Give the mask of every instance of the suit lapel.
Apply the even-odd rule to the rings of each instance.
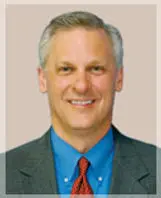
[[[49,131],[39,140],[38,141],[36,150],[34,150],[29,154],[28,159],[20,170],[21,174],[23,188],[25,192],[23,193],[28,194],[57,194],[57,189],[56,180],[55,169],[53,161],[53,156],[50,143],[50,131]]]
[[[115,153],[113,163],[112,180],[110,190],[110,194],[147,194],[145,188],[141,185],[139,181],[143,178],[147,177],[149,174],[144,165],[139,158],[130,140],[119,133],[115,127],[113,126],[114,137],[115,145]]]

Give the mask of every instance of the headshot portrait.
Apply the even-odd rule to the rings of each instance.
[[[156,106],[156,7],[143,5],[65,5],[9,5],[7,11],[7,21],[6,25],[7,33],[7,112],[6,151],[0,154],[0,158],[5,157],[5,184],[0,178],[0,184],[5,185],[5,194],[45,194],[66,195],[73,198],[79,195],[87,195],[91,197],[98,195],[108,196],[113,195],[157,195],[157,153]]]

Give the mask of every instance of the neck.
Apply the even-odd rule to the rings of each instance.
[[[54,122],[52,122],[52,127],[53,125],[54,130],[59,137],[69,144],[79,152],[81,153],[85,153],[87,152],[104,137],[108,132],[111,126],[111,119],[110,121],[106,121],[106,123],[98,128],[83,129],[79,129],[65,128],[60,127],[59,125]]]

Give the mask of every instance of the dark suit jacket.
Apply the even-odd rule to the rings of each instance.
[[[50,138],[50,134],[49,129],[41,138],[33,141],[10,151],[6,152],[6,194],[58,194],[57,188],[53,158],[53,154],[51,149]],[[156,147],[148,144],[143,143],[127,137],[123,135],[113,126],[114,137],[115,145],[115,154],[113,164],[113,170],[112,181],[110,189],[110,194],[156,194]]]

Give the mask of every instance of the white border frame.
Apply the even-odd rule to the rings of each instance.
[[[68,3],[65,2],[65,0],[60,0],[56,2],[56,0],[54,0],[54,3],[53,2],[53,0],[22,0],[12,0],[8,0],[5,2],[4,0],[0,0],[0,22],[1,26],[0,37],[0,48],[1,54],[0,63],[1,67],[0,78],[0,91],[1,89],[0,96],[0,131],[1,135],[0,136],[2,140],[3,138],[3,142],[0,146],[0,151],[5,151],[5,144],[6,140],[5,136],[6,126],[6,90],[5,92],[6,84],[5,53],[5,9],[7,4],[63,4],[86,4],[86,0],[83,0],[75,2],[74,0],[68,0]],[[161,49],[161,45],[159,45],[161,42],[161,25],[160,27],[161,21],[161,4],[160,0],[130,0],[132,1],[124,0],[109,0],[108,3],[107,2],[106,0],[95,0],[95,2],[92,0],[88,0],[88,4],[117,4],[121,5],[122,4],[130,4],[134,5],[145,4],[152,4],[157,6],[157,80],[156,78],[157,84],[157,102],[156,100],[157,106],[157,145],[161,145],[161,90],[159,85],[161,85],[161,54],[160,56]],[[134,195],[121,195],[118,197],[125,197],[123,198],[130,197],[134,197]],[[161,166],[161,159],[158,159],[158,164],[160,163]],[[143,194],[143,196],[139,195],[138,197],[145,197]],[[40,195],[36,195],[38,196],[33,196],[34,197],[40,197]],[[26,195],[22,195],[22,197],[26,197]],[[17,195],[12,195],[13,198]],[[159,170],[159,165],[157,166],[158,170]],[[32,195],[29,195],[29,197],[32,197]],[[48,197],[53,197],[53,195],[52,195]],[[153,195],[149,197],[155,197]],[[116,196],[111,196],[114,197]]]

